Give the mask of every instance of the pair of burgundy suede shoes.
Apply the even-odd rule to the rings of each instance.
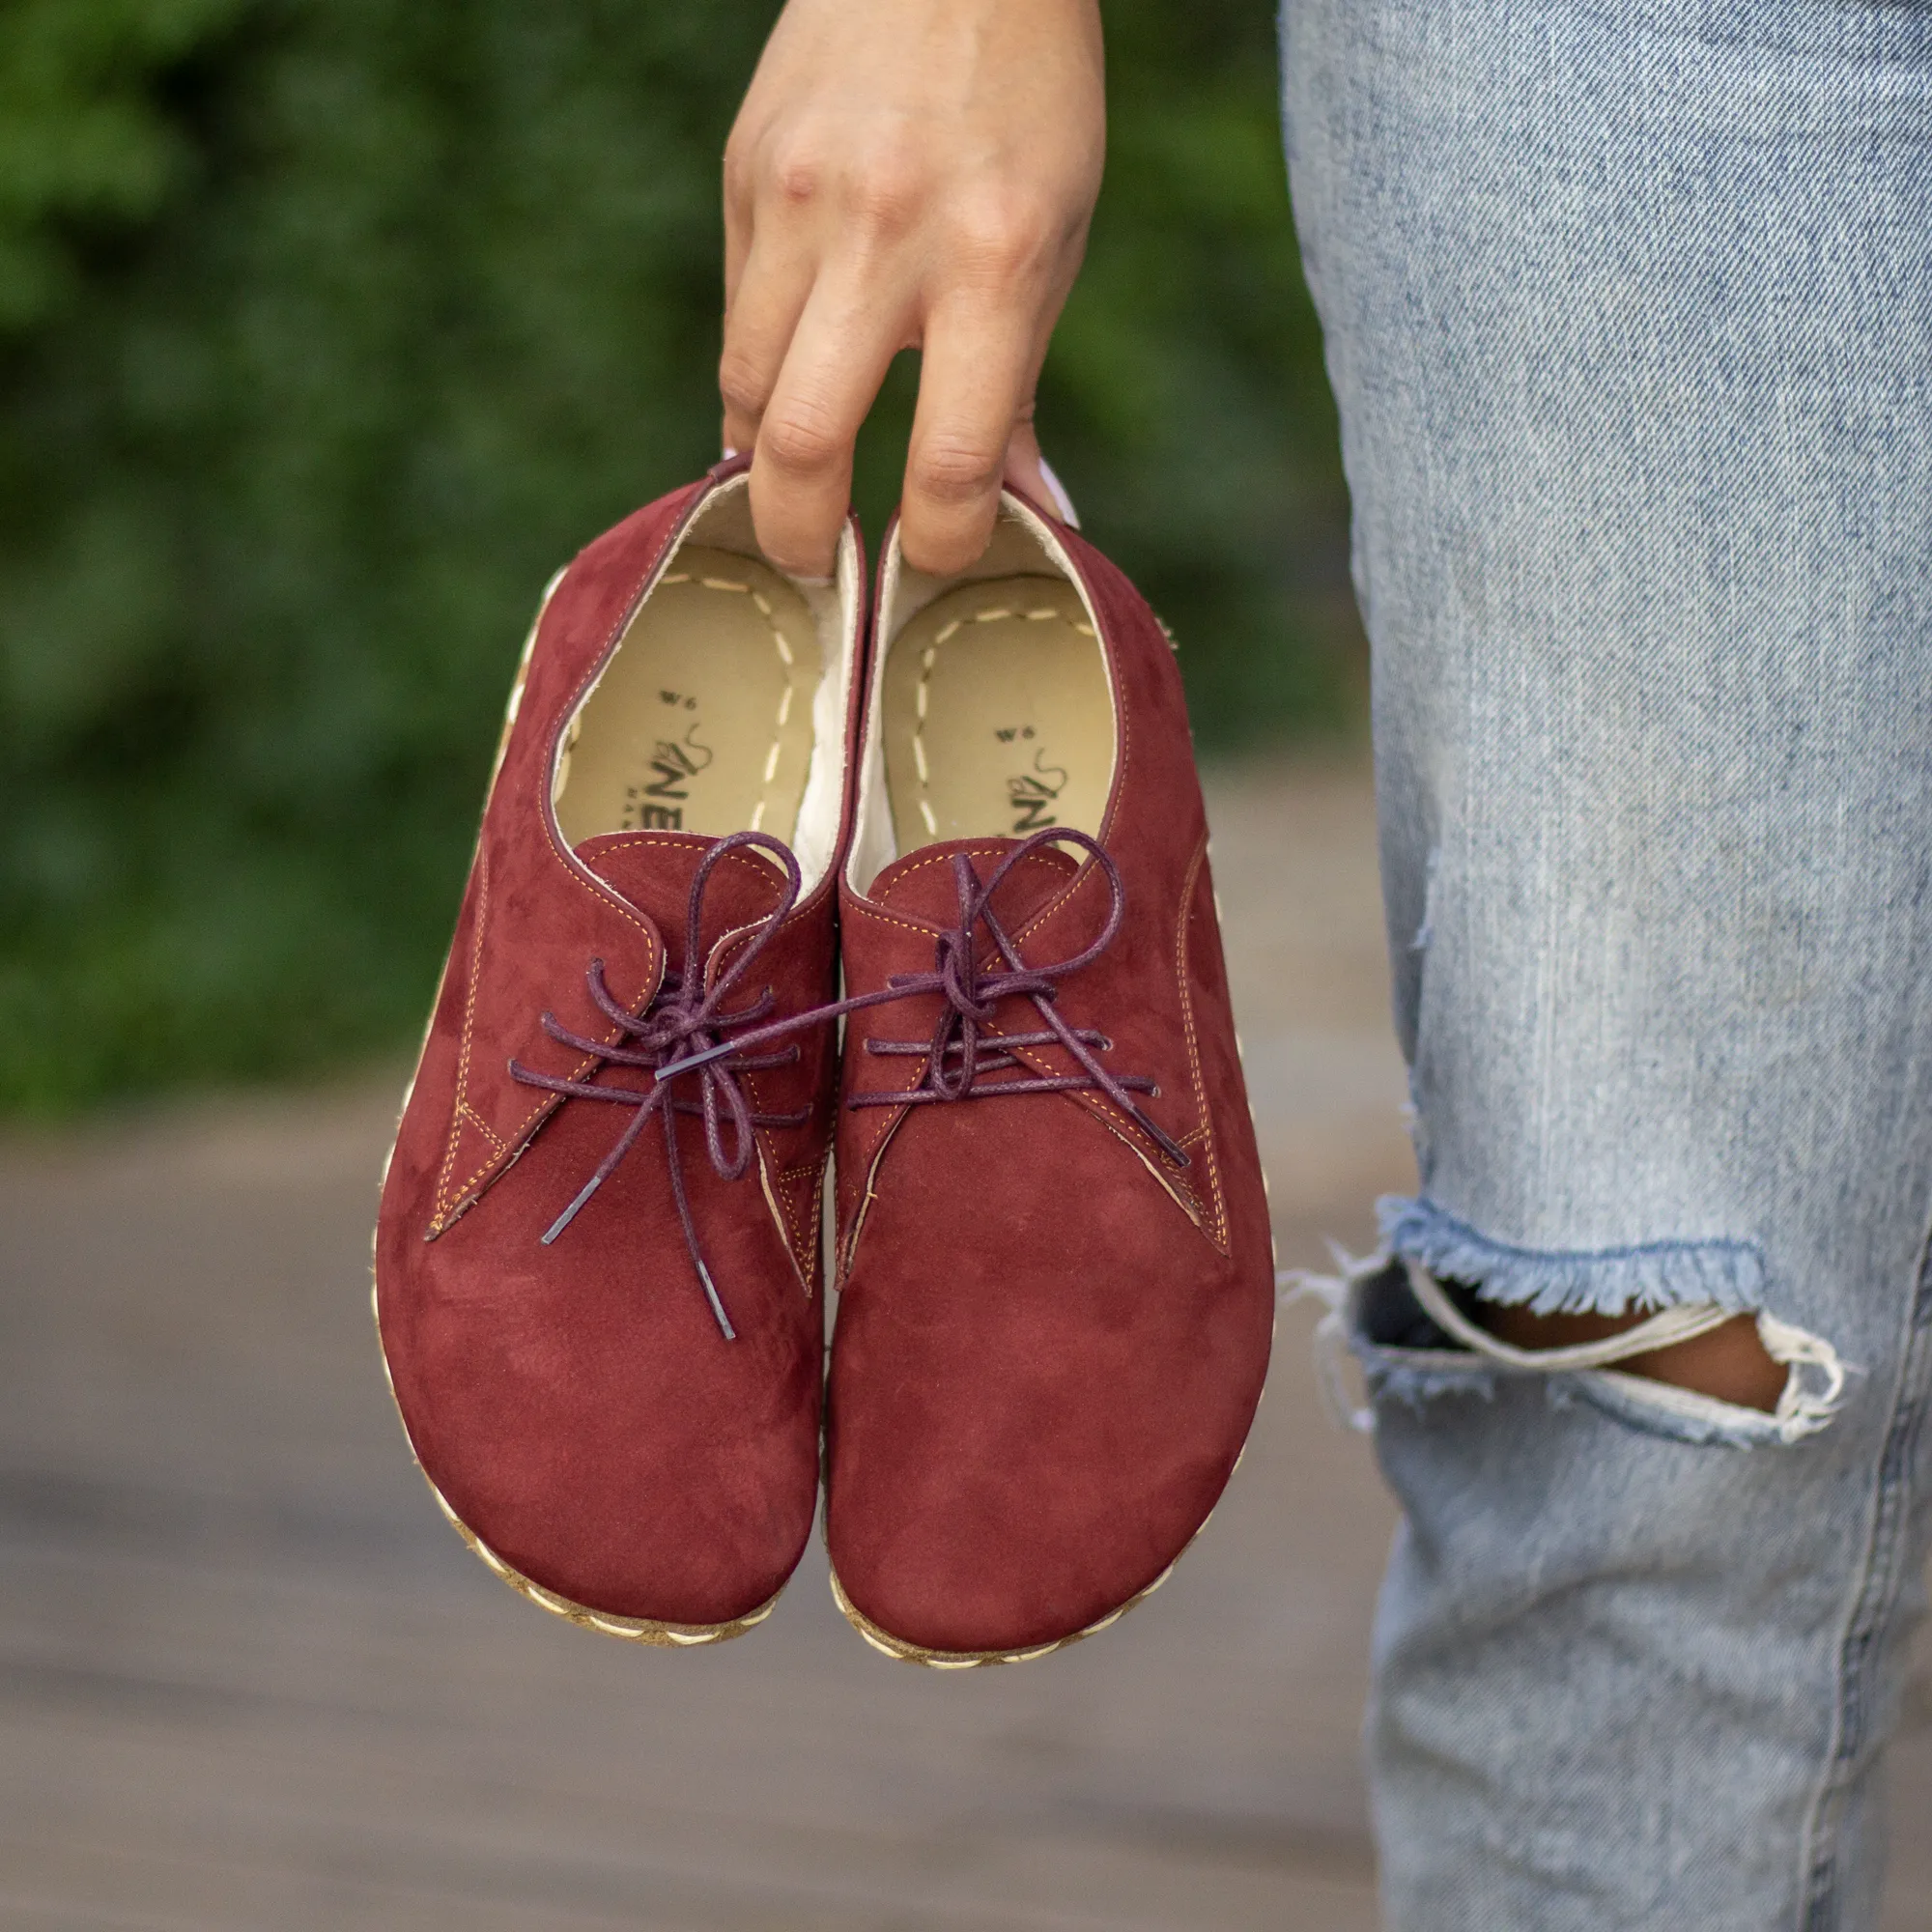
[[[807,1544],[823,1468],[834,1593],[853,1625],[890,1655],[955,1668],[1041,1655],[1102,1627],[1160,1582],[1216,1504],[1248,1435],[1269,1358],[1274,1291],[1264,1194],[1236,1055],[1181,685],[1164,632],[1125,578],[1065,526],[1009,494],[986,555],[961,579],[923,576],[889,543],[868,630],[857,527],[846,530],[832,585],[789,580],[759,557],[741,461],[639,511],[587,548],[551,587],[520,668],[459,925],[384,1187],[375,1259],[380,1337],[410,1442],[440,1503],[476,1552],[514,1588],[578,1624],[646,1643],[697,1645],[739,1634],[766,1617]],[[841,1291],[827,1379],[820,1283]]]

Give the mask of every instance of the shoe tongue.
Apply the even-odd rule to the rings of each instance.
[[[691,890],[701,860],[718,840],[699,835],[672,833],[615,833],[585,839],[575,848],[577,858],[659,927],[672,965],[682,970]],[[781,900],[786,881],[779,867],[757,847],[736,849],[713,867],[706,882],[701,914],[702,952],[707,954],[722,935],[770,913]]]
[[[945,926],[956,926],[959,917],[959,898],[952,855],[965,854],[980,881],[990,878],[1007,854],[1022,841],[1009,837],[943,841],[916,849],[887,867],[874,882],[868,896],[899,913]],[[1038,846],[1010,869],[994,895],[993,908],[1009,934],[1041,907],[1078,872],[1079,860],[1056,847]]]

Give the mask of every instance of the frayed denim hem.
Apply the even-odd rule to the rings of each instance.
[[[1350,1350],[1361,1369],[1368,1396],[1372,1402],[1387,1396],[1419,1412],[1431,1400],[1443,1395],[1465,1395],[1492,1402],[1496,1388],[1496,1372],[1485,1365],[1446,1360],[1407,1361],[1356,1336],[1350,1338]]]
[[[1795,1376],[1789,1380],[1790,1397],[1773,1413],[1739,1406],[1710,1396],[1612,1370],[1549,1378],[1545,1391],[1552,1406],[1580,1404],[1647,1435],[1690,1445],[1747,1449],[1765,1446],[1792,1446],[1826,1427],[1833,1407]]]
[[[1751,1243],[1731,1240],[1662,1241],[1607,1249],[1539,1251],[1494,1242],[1424,1198],[1385,1197],[1378,1202],[1378,1217],[1389,1250],[1422,1264],[1436,1278],[1476,1287],[1485,1301],[1525,1307],[1536,1315],[1589,1314],[1616,1317],[1637,1308],[1711,1305],[1735,1314],[1754,1314],[1765,1304],[1766,1271],[1761,1252]]]

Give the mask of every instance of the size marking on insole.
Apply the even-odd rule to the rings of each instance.
[[[769,600],[746,582],[707,576],[694,578],[690,572],[667,574],[661,581],[664,585],[697,583],[703,589],[746,596],[764,619],[779,657],[788,674],[796,666],[795,653],[779,627],[777,616]],[[761,793],[751,814],[748,830],[760,831],[769,800],[767,794],[779,768],[795,689],[788,675],[781,693],[775,721],[773,740],[765,759],[761,777]]]
[[[921,791],[918,803],[929,838],[939,838],[939,825],[929,798],[930,769],[923,738],[928,715],[928,689],[940,649],[966,625],[1021,619],[1031,622],[1058,619],[1079,636],[1095,638],[1094,626],[1069,617],[1056,607],[1030,608],[1020,611],[1009,607],[987,607],[967,616],[953,618],[942,627],[922,655],[920,679],[915,692],[915,724],[912,737],[915,767]],[[1009,800],[1019,817],[1018,831],[1029,831],[1053,821],[1041,815],[1061,786],[1047,789],[1038,780],[1030,778],[1012,781],[1015,785],[1031,788],[1033,795],[1022,797],[1016,794]],[[1063,771],[1061,784],[1066,781]]]

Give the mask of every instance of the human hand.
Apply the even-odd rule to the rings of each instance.
[[[1034,391],[1050,334],[1079,267],[1104,156],[1103,68],[1098,0],[789,0],[769,41],[725,149],[726,314],[721,374],[726,448],[752,449],[751,505],[761,547],[779,566],[805,577],[828,574],[849,499],[854,440],[895,352],[922,349],[921,384],[905,471],[900,534],[907,560],[937,575],[959,571],[980,554],[993,527],[1003,479],[1064,507],[1065,498],[1041,463],[1032,422]]]

